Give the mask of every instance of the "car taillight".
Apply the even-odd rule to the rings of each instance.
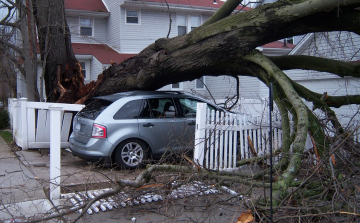
[[[106,138],[106,127],[100,125],[94,124],[92,130],[92,138]]]

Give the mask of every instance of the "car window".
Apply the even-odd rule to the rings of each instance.
[[[180,105],[181,103],[182,111],[185,117],[191,117],[195,118],[196,117],[197,105],[198,102],[202,103],[206,103],[205,102],[194,99],[186,98],[182,99],[179,99]],[[217,110],[216,108],[211,105],[207,104],[207,108],[211,109],[212,110]]]
[[[77,115],[77,116],[86,118],[94,120],[98,117],[99,114],[111,104],[114,102],[106,100],[99,99],[95,99],[95,100],[84,107]]]
[[[114,116],[113,118],[117,120],[120,119],[134,119],[138,118],[139,112],[141,105],[142,100],[141,99],[139,100],[135,100],[128,102],[120,108]]]
[[[173,118],[178,116],[177,113],[173,100],[170,98],[160,98],[159,101],[159,106],[157,110],[157,111],[161,113],[161,116],[159,117],[166,118]]]
[[[141,118],[170,118],[177,117],[178,112],[177,111],[172,98],[153,98],[151,99],[147,99],[144,104],[142,108],[141,114]]]

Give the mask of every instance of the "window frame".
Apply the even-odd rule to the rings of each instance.
[[[90,60],[86,60],[78,59],[79,63],[85,63],[85,68],[86,74],[85,72],[86,76],[84,76],[84,81],[90,81],[90,75],[91,77],[90,73],[91,75],[90,68]]]
[[[199,82],[203,85],[202,86],[201,88],[197,87],[197,82],[201,80],[199,79],[195,79],[195,89],[198,90],[202,90],[206,89],[205,84],[206,86],[206,77],[204,76],[200,78],[203,78],[202,82]]]
[[[79,35],[85,37],[94,37],[94,19],[92,18],[87,18],[79,17]],[[84,35],[81,33],[81,29],[82,27],[87,28],[91,28],[91,35]],[[91,27],[82,26],[81,24],[81,20],[90,20],[91,24]]]
[[[286,43],[294,44],[295,39],[293,38],[295,37],[288,37],[285,39]],[[289,41],[290,39],[290,43]]]
[[[140,109],[142,108],[143,104],[143,99],[137,99],[129,101],[122,106],[113,116],[113,119],[116,120],[125,120],[138,119],[140,115]],[[137,110],[136,115],[131,117],[129,115],[129,111],[135,111]],[[129,106],[129,105],[133,106],[136,105],[137,107],[137,109],[136,110],[136,106],[135,109],[127,109]],[[126,107],[127,105],[128,107]]]
[[[201,17],[200,15],[194,16],[196,15],[189,15],[188,17],[190,25],[189,23],[190,32],[189,30],[190,33],[193,29],[194,29],[200,26],[201,26]],[[196,17],[198,18],[198,22],[199,22],[197,26],[193,26],[191,22],[192,18],[192,17]]]
[[[177,36],[179,36],[179,31],[178,31],[180,26],[183,27],[185,26],[183,25],[179,25],[179,21],[180,21],[179,17],[185,17],[185,21],[186,33],[183,35],[185,35],[192,31],[193,28],[197,28],[197,27],[201,26],[202,22],[202,16],[200,15],[182,14],[178,14],[176,15],[177,25]],[[199,22],[200,23],[196,25],[198,26],[193,26],[191,23],[192,17],[197,17]]]
[[[130,10],[126,9],[125,12],[125,24],[128,25],[141,25],[141,10]],[[130,11],[137,12],[137,16],[138,22],[136,23],[132,23],[127,21],[128,15],[127,13]],[[134,16],[130,16],[128,17],[135,18]]]
[[[208,109],[218,111],[218,109],[212,105],[204,101],[198,99],[184,97],[178,98],[179,108],[179,110],[181,113],[179,117],[182,118],[196,118],[197,109],[197,105],[192,108],[195,112],[189,113],[192,115],[187,115],[185,108],[189,106],[184,105],[185,103],[186,105],[185,100],[187,100],[191,101],[192,104],[193,102],[200,103],[206,103]],[[183,103],[182,101],[183,99]]]
[[[172,90],[183,90],[183,82],[179,82],[175,84],[179,84],[179,88],[175,88],[174,89],[173,84],[170,84],[171,91]]]

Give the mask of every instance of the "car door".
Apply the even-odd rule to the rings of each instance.
[[[184,138],[188,143],[189,141],[190,148],[194,147],[195,132],[196,118],[197,108],[197,104],[198,102],[202,103],[206,103],[205,101],[201,101],[197,99],[191,98],[179,98],[180,110],[181,110],[182,118],[184,121],[184,127],[183,132],[185,132]],[[211,105],[210,106],[207,102],[207,107],[211,109],[212,110],[217,110],[216,108]]]
[[[179,113],[175,104],[173,98],[167,97],[162,98],[152,98],[144,99],[142,109],[138,120],[139,124],[139,133],[141,137],[147,141],[150,145],[154,154],[161,154],[167,151],[176,150],[181,149],[180,145],[183,137],[182,128],[183,124],[183,120],[179,119],[178,116]]]
[[[180,105],[183,122],[183,132],[185,132],[184,138],[188,143],[189,144],[189,148],[192,148],[194,145],[195,132],[196,116],[197,102],[199,102],[200,101],[194,99],[188,98],[179,98],[179,103]]]

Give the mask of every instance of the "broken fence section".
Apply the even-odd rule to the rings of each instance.
[[[241,159],[245,159],[257,156],[261,156],[270,153],[270,143],[269,145],[270,131],[269,122],[259,117],[243,114],[238,114],[226,112],[221,112],[208,109],[206,103],[198,103],[197,111],[195,137],[195,142],[194,161],[201,166],[215,170],[227,170],[236,168],[236,162]],[[273,142],[272,148],[273,152],[281,146],[282,134],[280,118],[277,116],[273,118],[272,130]]]

